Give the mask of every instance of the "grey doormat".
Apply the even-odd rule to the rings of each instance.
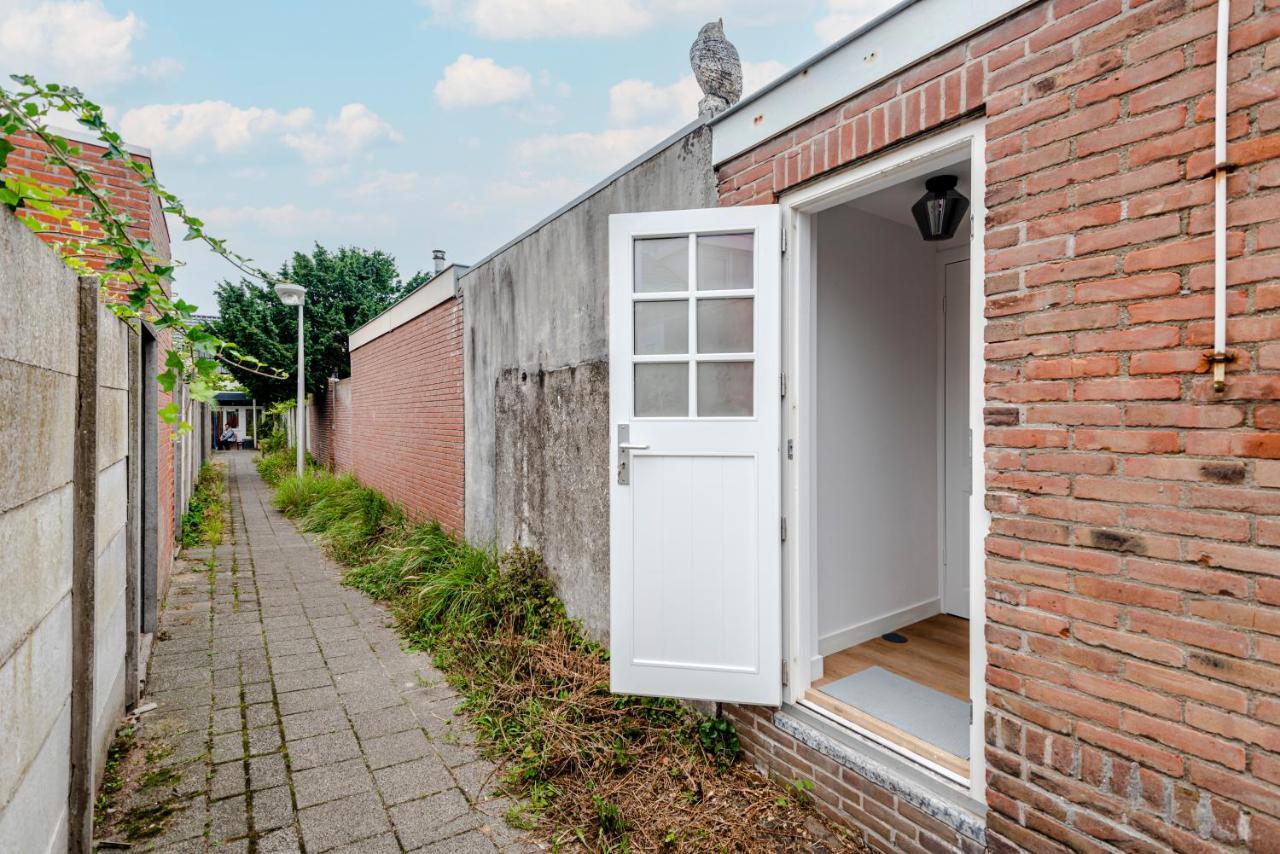
[[[969,708],[966,702],[878,667],[872,667],[823,686],[817,690],[920,739],[963,759],[969,759]]]

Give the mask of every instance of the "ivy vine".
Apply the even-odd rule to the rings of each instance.
[[[42,84],[30,75],[11,75],[18,87],[0,90],[0,205],[48,217],[53,225],[32,214],[18,217],[32,232],[54,232],[59,239],[54,242],[67,266],[83,275],[99,275],[104,290],[114,282],[127,290],[126,301],[108,300],[109,307],[136,330],[143,319],[159,330],[171,330],[171,343],[157,381],[169,393],[182,381],[194,399],[209,402],[226,381],[218,362],[277,379],[287,378],[288,373],[272,368],[207,329],[193,317],[197,307],[181,299],[171,299],[163,286],[171,279],[178,263],[164,260],[151,241],[137,238],[129,232],[137,220],[112,205],[110,188],[75,161],[82,151],[45,124],[45,118],[54,113],[67,114],[95,135],[105,150],[100,157],[135,172],[140,184],[158,197],[163,213],[176,217],[187,229],[184,240],[201,242],[244,274],[274,285],[281,280],[229,248],[224,240],[208,234],[202,221],[188,212],[181,200],[158,183],[149,164],[131,158],[120,135],[107,124],[99,105],[89,100],[79,89],[54,83]],[[48,148],[46,154],[69,173],[71,184],[65,188],[4,170],[9,156],[17,147],[7,138],[21,132],[38,139]],[[97,228],[95,234],[67,210],[64,201],[72,196],[88,203],[88,218]],[[185,431],[176,401],[160,409],[161,418]],[[94,270],[89,259],[104,261],[101,274]]]

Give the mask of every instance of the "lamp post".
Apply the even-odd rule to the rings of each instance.
[[[298,313],[297,324],[298,333],[297,388],[297,413],[295,442],[296,446],[296,472],[300,478],[304,471],[305,413],[304,337],[304,317],[303,312],[306,289],[300,285],[289,283],[280,283],[275,286],[276,294],[286,306],[296,305]]]

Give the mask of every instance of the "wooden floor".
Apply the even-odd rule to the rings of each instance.
[[[962,700],[969,700],[968,621],[951,615],[940,614],[898,630],[909,639],[906,644],[896,644],[877,638],[823,657],[824,676],[813,683],[817,687],[875,666]]]
[[[962,700],[969,700],[968,671],[969,621],[950,615],[938,615],[899,630],[909,640],[904,644],[895,644],[878,638],[824,657],[824,676],[805,692],[805,700],[966,778],[969,774],[970,762],[943,750],[819,691],[819,687],[874,666],[879,667]]]

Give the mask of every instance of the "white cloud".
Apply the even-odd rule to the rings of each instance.
[[[399,142],[402,138],[392,126],[362,103],[346,104],[320,128],[315,128],[315,114],[311,108],[298,108],[284,112],[269,108],[241,107],[222,101],[206,101],[194,103],[149,105],[126,111],[119,123],[122,133],[130,141],[164,153],[183,152],[208,146],[220,154],[237,150],[267,139],[274,139],[301,154],[304,161],[313,167],[310,177],[311,183],[327,183],[347,170],[346,162],[368,147],[381,141]]]
[[[371,145],[381,141],[399,142],[404,139],[391,125],[362,103],[352,103],[343,106],[336,117],[329,120],[322,131],[288,133],[282,138],[285,144],[301,153],[306,162],[314,164],[325,164],[353,156]]]
[[[517,158],[526,162],[551,161],[569,161],[577,168],[598,171],[607,171],[621,166],[669,134],[670,129],[666,127],[643,126],[630,128],[615,128],[597,132],[578,132],[535,136],[518,142],[515,150]]]
[[[514,39],[549,37],[598,37],[626,35],[649,27],[660,21],[693,18],[707,19],[722,16],[744,24],[756,24],[775,19],[783,12],[774,0],[423,0],[423,4],[433,11],[432,21],[460,21],[470,26],[483,38]]]
[[[258,207],[249,206],[212,208],[202,212],[202,219],[211,226],[224,230],[249,227],[284,234],[296,234],[310,232],[333,224],[336,219],[335,212],[329,208],[304,208],[292,203],[282,205]]]
[[[120,17],[111,14],[100,0],[76,0],[72,2],[32,2],[28,0],[0,0],[0,68],[6,73],[33,73],[49,82],[65,83],[86,89],[91,98],[95,89],[110,87],[142,77],[160,78],[172,75],[182,67],[175,59],[165,58],[142,64],[134,58],[134,45],[144,36],[145,24],[132,12]]]
[[[490,58],[478,58],[468,54],[461,54],[455,62],[445,68],[443,76],[434,86],[434,94],[440,105],[447,109],[461,107],[492,105],[517,100],[528,96],[532,91],[532,77],[528,71],[520,67],[502,67]]]
[[[417,171],[397,171],[378,170],[353,187],[350,194],[354,197],[376,199],[410,194],[417,191],[422,183],[422,176]]]
[[[478,34],[486,38],[503,39],[532,38],[552,36],[608,36],[647,27],[652,19],[650,13],[636,0],[461,0],[431,0],[427,3],[439,19],[457,18],[471,25]]]
[[[210,141],[217,151],[224,152],[246,146],[259,136],[283,133],[310,125],[314,113],[306,107],[282,113],[275,110],[255,107],[240,108],[224,101],[205,101],[195,103],[150,105],[129,110],[119,120],[123,136],[131,142],[153,148],[158,152],[179,152]]]
[[[496,180],[488,184],[485,191],[488,198],[496,202],[511,203],[538,201],[551,205],[562,203],[574,197],[587,186],[581,181],[562,176],[540,177],[530,172],[521,172],[513,179]]]
[[[815,23],[814,28],[819,38],[825,43],[831,44],[887,10],[899,0],[827,0],[827,14]]]
[[[610,123],[617,126],[660,125],[673,130],[697,116],[697,104],[703,95],[692,74],[686,74],[672,84],[661,85],[645,80],[630,79],[619,82],[610,88]],[[744,97],[782,74],[787,69],[782,63],[772,60],[761,62],[743,62]]]

